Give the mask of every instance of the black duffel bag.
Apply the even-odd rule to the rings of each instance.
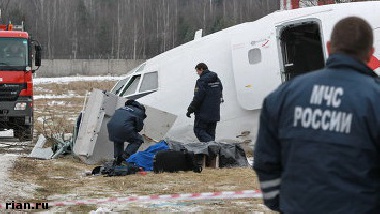
[[[156,173],[169,172],[174,173],[172,172],[187,171],[191,171],[199,173],[202,171],[202,164],[201,160],[198,160],[199,155],[194,155],[194,152],[185,150],[179,150],[181,151],[173,150],[161,150],[156,153],[154,158],[153,167],[153,171]]]

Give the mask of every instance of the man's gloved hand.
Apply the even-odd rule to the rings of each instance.
[[[191,114],[194,112],[193,108],[189,107],[187,110],[186,116],[190,118],[191,118]]]

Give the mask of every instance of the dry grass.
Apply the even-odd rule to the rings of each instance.
[[[53,134],[71,133],[73,130],[74,125],[79,114],[83,108],[86,94],[96,88],[110,91],[116,82],[117,81],[104,81],[100,82],[97,81],[93,82],[73,82],[60,84],[54,83],[37,85],[34,90],[35,96],[62,95],[70,95],[66,97],[52,99],[48,98],[36,99],[34,102],[35,113],[34,114],[34,121],[35,135],[42,134],[47,137],[52,137]]]
[[[165,194],[246,190],[259,189],[255,173],[249,168],[219,169],[221,170],[206,169],[201,173],[186,172],[157,174],[149,173],[144,176],[138,174],[119,177],[85,176],[84,172],[93,170],[94,166],[85,164],[70,155],[58,159],[48,160],[38,160],[26,158],[19,158],[14,164],[11,177],[13,180],[26,182],[38,186],[34,196],[41,202],[86,199],[96,199],[121,196],[136,195]],[[71,132],[77,116],[83,107],[85,93],[95,88],[110,90],[116,82],[110,81],[106,82],[72,82],[66,85],[58,84],[50,84],[36,85],[35,95],[47,94],[56,95],[75,94],[71,97],[58,99],[35,99],[35,127],[37,134],[43,133],[47,138],[53,134]],[[170,208],[157,204],[153,205],[134,203],[123,205],[114,206],[112,210],[128,212],[168,212],[169,208],[173,211],[180,211],[184,207],[194,208],[196,212],[217,213],[244,213],[258,211],[262,213],[273,213],[264,207],[261,200],[255,199],[244,199],[240,200],[217,200],[207,201],[173,202]],[[52,208],[54,212],[87,212],[95,209],[99,206],[91,205],[63,207],[58,209]],[[24,199],[30,201],[36,199]]]
[[[212,169],[205,169],[202,173],[184,172],[155,174],[151,172],[144,176],[139,174],[117,177],[89,176],[85,176],[85,171],[91,171],[94,166],[84,164],[71,156],[66,156],[58,159],[50,160],[37,160],[25,158],[21,158],[15,163],[12,177],[16,180],[26,180],[39,186],[36,191],[35,198],[59,200],[98,199],[135,195],[167,194],[182,193],[232,191],[258,189],[255,173],[249,168],[244,168],[222,169],[218,170]],[[239,200],[222,200],[186,202],[190,206],[201,206],[204,212],[216,210],[226,212],[241,212],[264,211],[269,214],[271,212],[261,206],[262,201],[257,199],[243,199]],[[138,204],[131,204],[123,208],[127,211],[159,211],[160,209],[156,207],[142,207]],[[88,206],[76,207],[65,207],[65,211],[88,211],[96,208],[92,205]]]
[[[60,83],[56,83],[42,84],[37,86],[36,89],[40,89],[41,88],[43,90],[37,90],[35,91],[35,95],[43,95],[47,93],[57,95],[61,95],[70,94],[70,92],[74,92],[80,96],[84,96],[87,90],[88,91],[92,91],[93,88],[97,88],[107,90],[109,91],[113,87],[116,82],[117,81],[97,81],[91,82],[88,81],[84,82],[76,82]]]

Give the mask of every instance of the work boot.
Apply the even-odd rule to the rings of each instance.
[[[118,156],[117,156],[114,160],[112,164],[113,166],[117,166],[121,164],[122,163],[124,159],[123,159],[122,155]]]
[[[131,156],[129,154],[125,154],[125,153],[121,156],[122,160],[119,165],[127,166],[128,164],[128,162],[126,160]]]
[[[115,160],[113,162],[113,166],[126,165],[127,165],[127,164],[126,160],[131,156],[128,154],[123,154],[115,158]]]
[[[125,152],[122,156],[123,159],[126,160],[131,156],[132,155],[130,155],[126,153]]]

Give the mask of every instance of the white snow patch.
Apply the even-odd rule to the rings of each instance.
[[[1,154],[0,157],[0,188],[1,192],[0,197],[0,201],[5,202],[9,202],[13,200],[18,197],[20,197],[27,200],[27,199],[31,199],[33,198],[33,194],[37,186],[32,184],[28,184],[24,182],[13,181],[9,179],[8,172],[12,166],[13,162],[19,157],[19,155],[9,154]]]
[[[59,83],[66,83],[76,81],[82,81],[80,82],[89,81],[117,81],[123,79],[125,79],[125,77],[105,77],[100,76],[96,77],[69,77],[51,78],[35,78],[33,81],[34,84],[40,84]]]
[[[0,137],[12,137],[13,135],[13,130],[11,129],[8,130],[0,131]]]
[[[44,95],[36,95],[34,96],[34,100],[41,99],[56,99],[69,98],[78,97],[82,97],[84,96],[74,95],[75,94],[67,95],[51,95],[48,94]]]

